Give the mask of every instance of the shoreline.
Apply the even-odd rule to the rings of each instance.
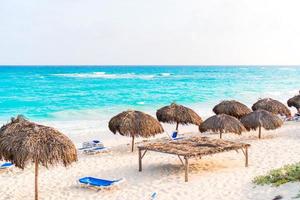
[[[36,122],[40,124],[46,125],[57,129],[68,136],[76,145],[76,146],[80,146],[82,142],[96,139],[101,141],[105,144],[111,145],[115,146],[116,141],[118,141],[117,145],[118,144],[123,144],[126,137],[118,135],[113,135],[108,128],[108,122],[112,117],[120,112],[127,110],[128,109],[114,108],[113,111],[106,112],[102,109],[94,110],[90,109],[86,110],[70,111],[66,111],[65,115],[60,115],[60,117],[44,119],[37,119],[37,120],[29,118],[31,120]],[[203,103],[200,107],[199,104],[191,104],[185,105],[194,110],[204,120],[214,114],[212,110],[213,106],[217,103]],[[198,126],[193,125],[185,126],[180,125],[180,132],[198,132]],[[161,123],[167,133],[171,134],[175,128],[175,124]],[[160,107],[152,109],[147,108],[141,109],[137,109],[148,114],[156,118],[156,109]],[[6,120],[0,120],[0,124],[1,126],[9,122],[10,118]],[[291,109],[292,115],[297,112],[295,109]],[[245,104],[249,107],[252,107],[248,104]],[[161,134],[157,136],[165,135],[166,134]]]
[[[100,140],[106,145],[113,146],[126,143],[127,138],[129,142],[131,138],[124,137],[117,134],[115,136],[108,128],[108,123],[111,117],[112,117],[119,112],[125,111],[118,108],[114,108],[113,111],[107,112],[104,110],[97,110],[88,109],[87,112],[81,110],[77,111],[67,111],[68,114],[66,114],[57,118],[42,119],[32,120],[30,117],[29,119],[36,122],[40,124],[46,125],[57,129],[68,136],[74,143],[77,147],[81,146],[82,142],[93,140],[95,139]],[[200,108],[199,104],[192,104],[186,105],[198,113],[203,120],[215,114],[212,110],[214,103],[208,104],[203,104]],[[193,125],[185,126],[180,125],[180,132],[198,132],[198,126]],[[173,132],[175,128],[175,124],[161,123],[166,131],[169,135]],[[145,108],[140,110],[156,118],[156,110],[154,109]],[[4,119],[0,120],[0,124],[1,126],[5,124],[10,121],[9,117],[6,122]],[[166,136],[164,132],[163,134],[157,135],[156,137]],[[291,109],[293,114],[295,113],[295,109]],[[138,141],[144,138],[137,138]],[[251,105],[245,104],[249,107]],[[92,113],[89,111],[93,111]]]

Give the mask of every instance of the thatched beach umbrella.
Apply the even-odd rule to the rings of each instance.
[[[297,95],[291,98],[287,101],[287,105],[290,107],[292,107],[292,106],[296,108],[299,113],[300,113],[300,95]]]
[[[63,163],[65,167],[73,162],[77,161],[77,152],[75,146],[70,139],[58,131],[52,128],[34,123],[29,121],[20,116],[16,118],[12,118],[11,122],[1,127],[0,132],[0,160],[3,159],[11,162],[17,167],[24,169],[27,163],[34,162],[35,164],[35,200],[39,199],[38,198],[38,166],[41,165],[45,167],[59,163]]]
[[[233,100],[225,100],[227,101],[223,101],[215,106],[213,109],[214,113],[217,114],[225,114],[230,115],[239,119],[240,118],[247,114],[251,112],[251,110],[245,105],[237,101]]]
[[[188,124],[200,125],[202,123],[202,119],[201,118],[196,112],[191,109],[184,106],[173,103],[171,105],[163,107],[157,110],[156,114],[157,118],[160,122],[169,123],[176,123],[176,131],[178,131],[178,128],[179,124],[187,125]]]
[[[260,109],[265,110],[277,115],[278,114],[283,116],[287,116],[287,117],[291,116],[291,113],[289,109],[282,103],[278,101],[271,98],[264,98],[266,99],[261,99],[257,101],[257,102],[253,104],[252,109],[253,111],[258,110]]]
[[[246,130],[242,123],[236,118],[229,115],[223,114],[218,114],[220,115],[215,115],[205,120],[199,127],[199,131],[202,132],[210,131],[219,133],[220,134],[220,138],[222,138],[222,133],[230,133],[241,134],[241,132],[246,131]]]
[[[276,115],[264,110],[257,110],[255,111],[250,113],[242,118],[241,119],[242,124],[243,124],[248,131],[253,130],[259,129],[259,138],[261,138],[261,127],[265,128],[267,130],[273,130],[280,127],[283,123],[283,121],[277,116]]]
[[[137,137],[149,137],[164,132],[163,128],[159,122],[156,119],[149,115],[139,111],[128,110],[121,113],[115,116],[110,120],[108,125],[110,130],[115,134],[118,132],[120,135],[133,137],[132,138],[132,151],[133,153],[134,143],[134,138]]]

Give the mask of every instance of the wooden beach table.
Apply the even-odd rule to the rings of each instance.
[[[201,158],[201,157],[227,151],[236,150],[234,151],[242,150],[245,157],[245,167],[249,166],[248,165],[248,149],[250,146],[250,144],[242,143],[227,141],[220,139],[211,139],[207,137],[196,136],[192,136],[177,140],[164,139],[160,139],[138,146],[139,156],[139,171],[142,172],[142,160],[145,155],[147,151],[151,151],[177,155],[185,169],[185,182],[189,181],[188,180],[189,164],[189,159],[195,157]],[[183,163],[182,157],[185,161]]]

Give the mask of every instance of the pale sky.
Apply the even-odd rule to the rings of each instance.
[[[300,64],[300,0],[295,0],[0,0],[0,65],[11,64],[38,64],[49,65],[54,64],[69,65],[91,65],[95,64],[102,65],[112,64],[140,65],[162,64],[177,65],[235,65],[239,64],[248,65],[295,65]]]

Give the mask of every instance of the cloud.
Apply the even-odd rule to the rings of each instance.
[[[203,0],[150,0],[109,0],[54,0],[44,1],[32,0],[24,1],[10,0],[1,3],[0,12],[0,64],[95,64],[202,64],[206,65],[223,64],[300,64],[298,55],[300,44],[298,20],[300,16],[298,9],[300,5],[297,0],[226,0],[222,1],[216,0],[207,1]]]

